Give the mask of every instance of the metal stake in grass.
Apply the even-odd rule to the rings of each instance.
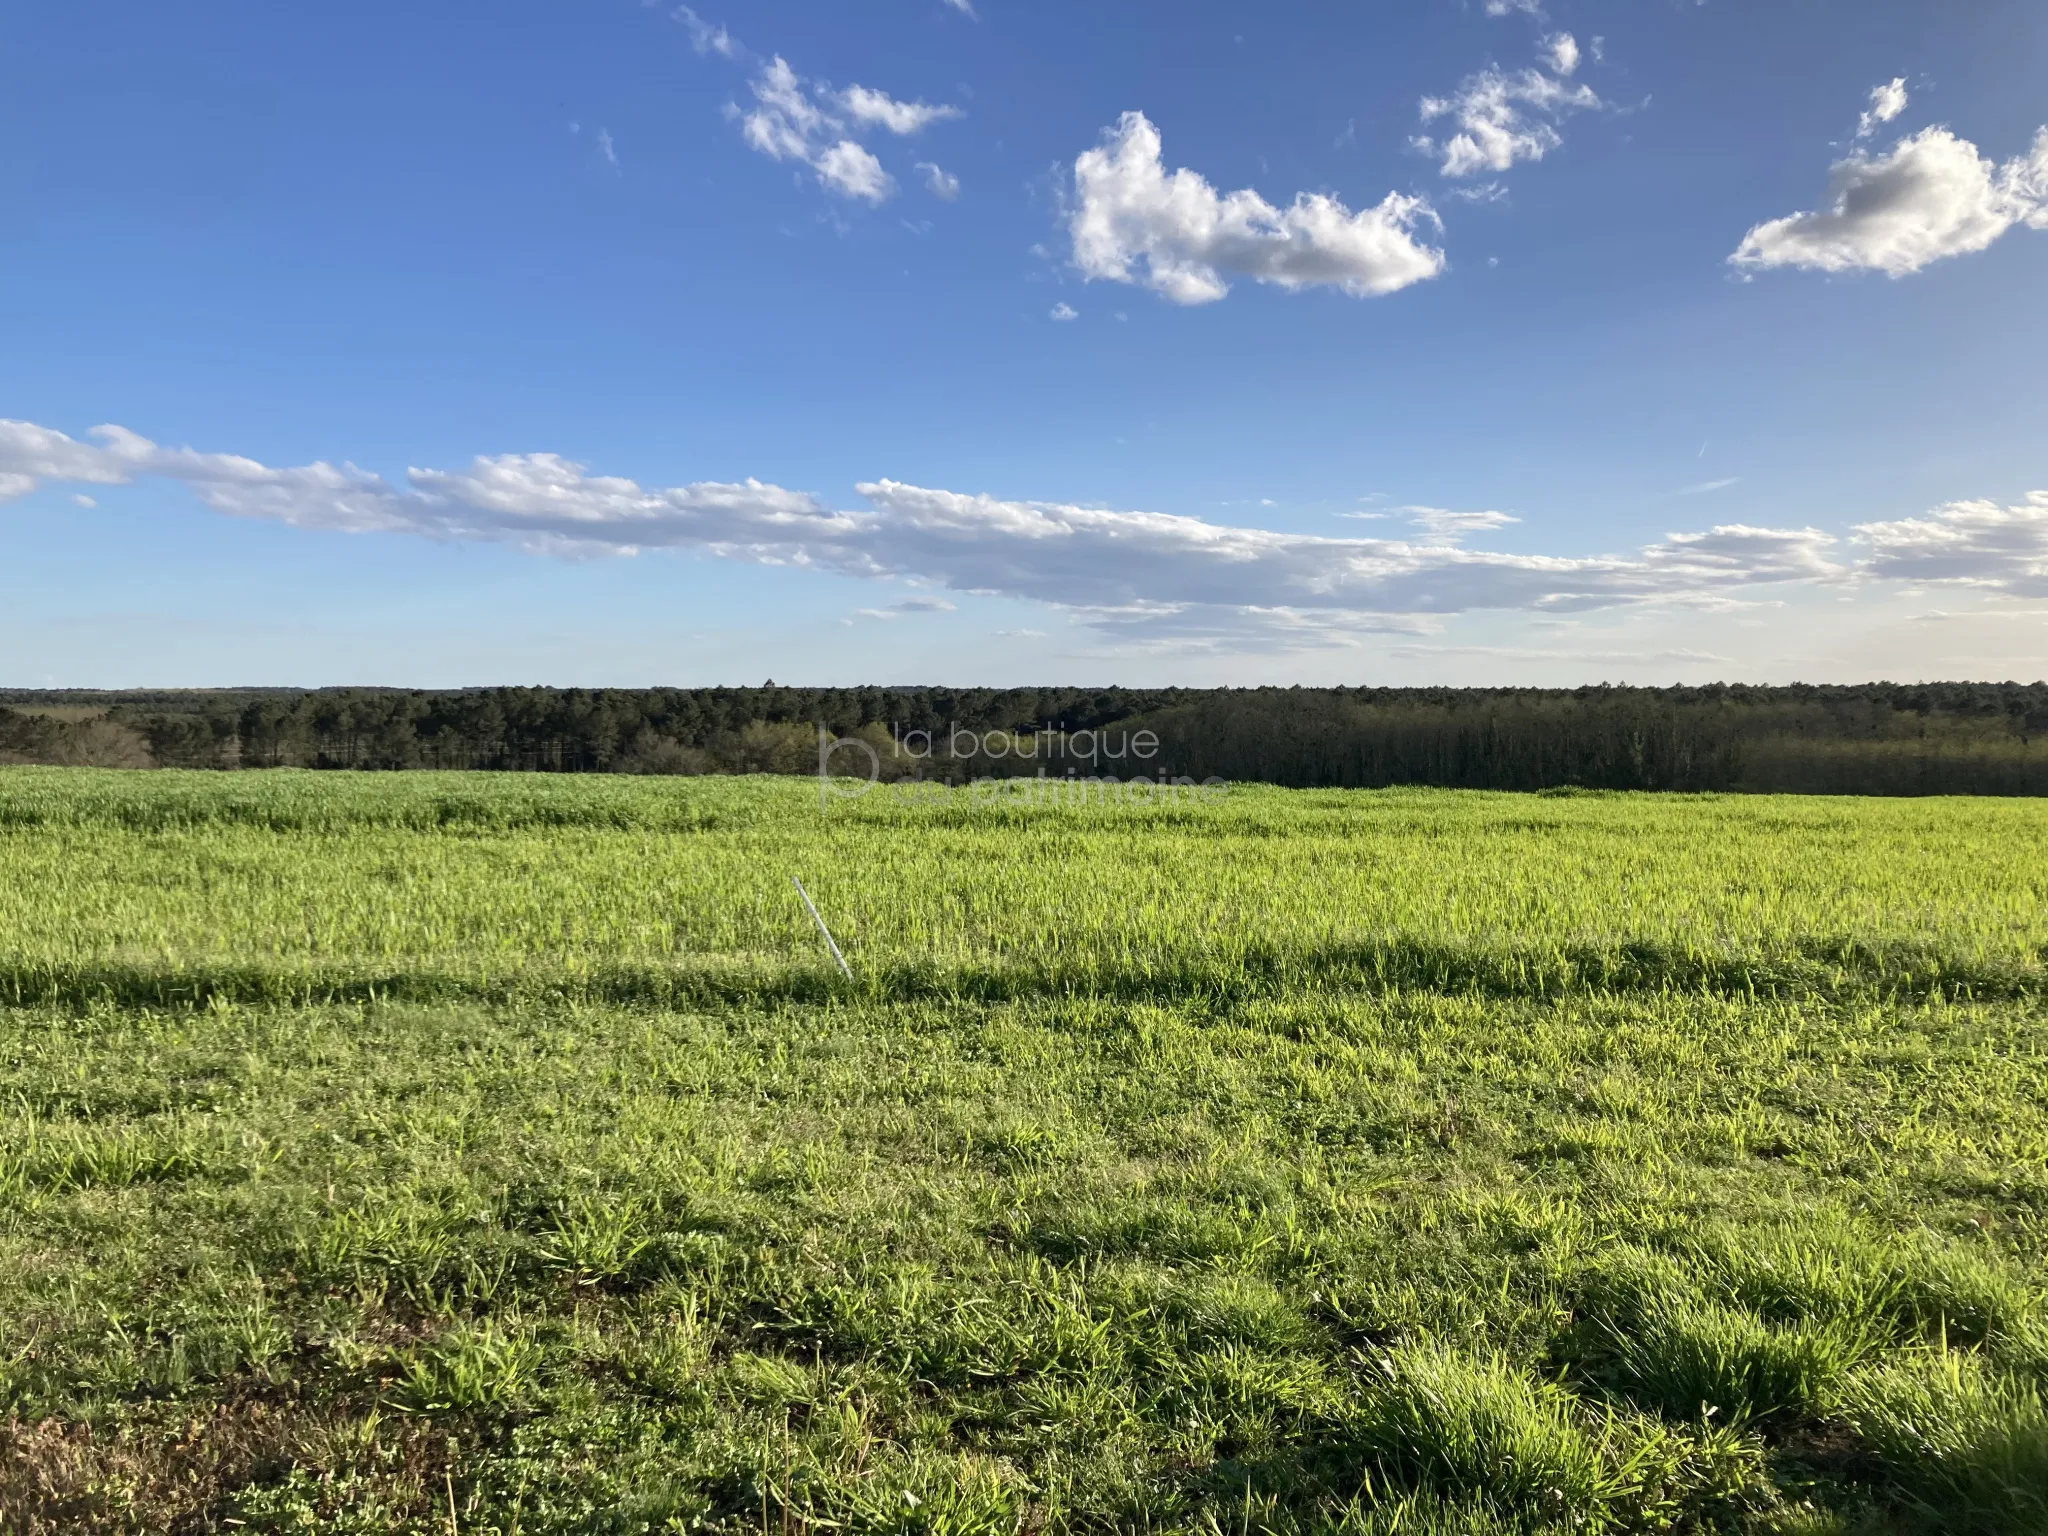
[[[819,912],[803,887],[799,878],[792,876],[792,883],[820,931],[834,960],[849,981],[853,980],[852,972]]]

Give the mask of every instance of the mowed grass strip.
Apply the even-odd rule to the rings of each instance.
[[[594,787],[580,823],[576,784],[497,782],[31,775],[39,810],[0,834],[0,862],[45,873],[46,908],[78,899],[71,958],[112,966],[125,912],[153,920],[163,974],[279,974],[309,962],[279,914],[376,866],[461,873],[439,920],[434,881],[367,904],[386,974],[469,977],[434,1001],[140,1003],[110,985],[0,1010],[0,1528],[11,1530],[584,1531],[2013,1531],[2048,1530],[2048,1070],[2025,901],[2039,813],[2022,804],[1895,803],[1249,794],[1206,823],[1111,811],[825,821],[778,783]],[[533,882],[571,868],[646,893],[657,854],[742,898],[786,861],[855,910],[846,846],[902,882],[898,926],[847,924],[861,986],[831,983],[800,908],[724,928],[725,992],[693,1006],[606,1002],[585,981],[613,957],[602,926],[496,971],[475,965],[474,933],[537,934]],[[1763,985],[1539,975],[1530,956],[1615,953],[1678,933],[1683,869],[1752,872],[1747,895],[1701,880],[1702,954],[1780,967]],[[1522,958],[1432,986],[1331,962],[1336,934],[1359,931]],[[1136,987],[1233,935],[1287,957],[1250,983]],[[1007,957],[981,952],[1000,924],[951,908],[1006,845],[998,890],[1029,890]],[[1193,893],[1194,932],[1139,900],[1164,867],[1226,886],[1250,906]],[[1993,995],[1903,981],[1929,958],[2018,981]],[[17,970],[52,964],[64,924],[44,912]],[[1935,882],[1931,854],[1949,834],[1986,858]],[[486,805],[459,828],[418,808],[459,790]],[[719,892],[683,881],[683,919],[718,923]],[[1668,899],[1600,916],[1623,875]],[[1376,903],[1370,922],[1310,904],[1317,888]],[[1839,983],[1817,955],[1858,944],[1864,972]],[[1064,940],[1036,929],[1070,890],[1079,918]],[[260,827],[243,801],[274,794],[299,808]],[[1869,848],[1893,848],[1923,883],[1886,873]],[[1035,976],[999,998],[961,978]]]

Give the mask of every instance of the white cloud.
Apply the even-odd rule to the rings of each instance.
[[[613,169],[618,169],[619,163],[614,141],[608,130],[601,127],[598,134],[599,149],[604,158]]]
[[[1735,658],[1691,649],[1668,649],[1649,652],[1622,650],[1571,650],[1482,645],[1436,646],[1410,644],[1393,647],[1395,655],[1417,659],[1457,656],[1533,662],[1562,661],[1584,661],[1639,664],[1649,662],[1732,664]]]
[[[970,0],[943,0],[947,5],[959,12],[971,18],[976,18],[976,13]]]
[[[876,157],[851,135],[876,127],[899,135],[915,133],[932,122],[962,116],[958,108],[897,101],[883,92],[855,84],[839,94],[808,84],[778,55],[765,64],[749,85],[757,105],[739,115],[745,142],[771,158],[808,164],[824,188],[843,198],[879,204],[894,194],[895,182]],[[957,194],[958,182],[933,165],[921,165],[934,192],[944,198]]]
[[[958,197],[960,189],[959,177],[946,172],[933,162],[918,162],[915,168],[925,174],[927,189],[934,196],[944,201],[952,201]]]
[[[1813,580],[1843,574],[1827,556],[1827,549],[1836,541],[1828,534],[1813,528],[1786,530],[1733,524],[1717,526],[1702,533],[1675,533],[1641,551],[1643,560],[1650,569],[1669,575],[1685,574],[1699,587],[1768,581]]]
[[[1684,496],[1708,494],[1734,486],[1740,482],[1740,477],[1726,477],[1684,486],[1673,494]]]
[[[2048,490],[2031,492],[2022,505],[2004,507],[1985,499],[1945,504],[1921,518],[1860,524],[1854,532],[1873,552],[1865,567],[1870,575],[1903,580],[1954,583],[2030,596],[2048,595]]]
[[[1486,14],[1491,17],[1503,17],[1518,12],[1539,18],[1543,17],[1545,13],[1539,0],[1486,0],[1485,7]]]
[[[2008,162],[2001,169],[2001,182],[2007,192],[2027,210],[2022,216],[2031,229],[2048,229],[2048,125],[2039,129],[2029,152]]]
[[[1448,117],[1456,130],[1447,138],[1417,137],[1413,144],[1438,158],[1442,175],[1463,178],[1483,171],[1504,172],[1520,161],[1538,161],[1564,142],[1554,123],[1572,111],[1601,108],[1603,102],[1587,85],[1570,83],[1532,68],[1510,73],[1490,67],[1464,80],[1450,97],[1424,97],[1419,108],[1424,123]],[[1570,56],[1576,64],[1576,44]]]
[[[714,53],[727,58],[737,58],[742,51],[723,25],[714,26],[703,21],[694,10],[687,6],[680,6],[673,15],[689,30],[693,47],[698,54]]]
[[[1131,111],[1106,133],[1102,145],[1081,153],[1074,165],[1074,198],[1069,220],[1074,265],[1087,277],[1144,284],[1176,303],[1195,304],[1221,299],[1228,291],[1225,272],[1292,289],[1331,285],[1357,297],[1388,293],[1437,275],[1444,267],[1443,251],[1417,242],[1412,232],[1419,223],[1439,224],[1427,201],[1391,192],[1379,205],[1354,213],[1330,196],[1304,193],[1280,210],[1249,189],[1221,195],[1198,173],[1185,169],[1165,173],[1158,131],[1142,113]]]
[[[749,145],[778,160],[799,160],[808,163],[813,157],[813,141],[836,126],[810,98],[800,78],[780,55],[772,58],[750,85],[758,106],[743,117],[742,131]]]
[[[1062,322],[1072,321],[1078,318],[1078,312],[1062,300],[1054,306],[1048,314],[1051,319]]]
[[[894,182],[874,155],[852,140],[842,140],[820,153],[813,162],[820,183],[840,196],[880,204],[894,192]]]
[[[1985,249],[2017,223],[2048,228],[2048,128],[2041,129],[2029,153],[1996,167],[1972,144],[1942,127],[1930,127],[1899,141],[1887,154],[1872,156],[1859,149],[1831,166],[1825,210],[1798,213],[1754,226],[1729,259],[1735,266],[1751,269],[1791,266],[1834,272],[1865,269],[1902,277],[1940,259]]]
[[[1107,638],[1136,649],[1177,655],[1202,654],[1236,656],[1248,653],[1278,654],[1334,646],[1356,646],[1365,636],[1435,634],[1443,628],[1440,618],[1327,608],[1308,609],[1254,604],[1233,606],[1138,603],[1120,607],[1072,610],[1071,617]]]
[[[1873,88],[1870,94],[1870,107],[1860,115],[1856,138],[1867,138],[1879,125],[1893,121],[1905,110],[1909,99],[1904,78],[1900,77]]]
[[[1540,53],[1549,66],[1558,76],[1569,76],[1575,72],[1580,61],[1580,49],[1574,37],[1570,33],[1560,32],[1544,38],[1540,46]]]
[[[30,423],[0,422],[0,489],[20,496],[42,481],[115,486],[149,474],[182,482],[214,511],[312,529],[499,542],[558,556],[617,555],[662,548],[861,577],[905,578],[949,594],[986,593],[1053,606],[1092,628],[1130,640],[1290,647],[1370,633],[1431,633],[1447,615],[1489,609],[1549,615],[1650,605],[1721,609],[1758,584],[1836,582],[1847,576],[1965,584],[2022,597],[2048,596],[2048,490],[2014,506],[1958,501],[1917,519],[1866,524],[1855,531],[1870,557],[1851,568],[1837,561],[1832,537],[1816,529],[1768,529],[1737,523],[1669,535],[1629,555],[1561,556],[1466,549],[1463,536],[1506,526],[1507,514],[1409,507],[1421,537],[1321,537],[1171,515],[993,498],[880,480],[858,486],[865,510],[836,510],[812,495],[753,480],[649,488],[546,453],[479,458],[462,470],[409,469],[401,486],[345,463],[275,468],[248,458],[161,446],[119,427],[100,427],[85,442]],[[913,596],[878,612],[939,612],[952,596]]]
[[[1252,610],[1306,615],[1300,622],[1413,628],[1433,615],[1491,607],[1570,611],[1766,581],[1833,576],[1824,533],[1731,527],[1669,537],[1633,558],[1508,555],[1467,551],[1450,542],[1329,538],[1219,525],[1187,517],[1001,500],[880,481],[858,487],[877,511],[880,558],[959,590],[988,590],[1087,612],[1092,623],[1155,629],[1170,620],[1238,623]]]
[[[1461,512],[1425,506],[1410,506],[1402,508],[1410,522],[1422,528],[1433,540],[1454,541],[1470,533],[1486,532],[1519,522],[1517,517],[1496,511]],[[1353,514],[1348,516],[1370,516],[1370,514]]]
[[[892,621],[908,614],[956,612],[956,605],[946,600],[933,598],[913,598],[900,601],[883,608],[870,608],[858,610],[859,616],[879,620]]]
[[[889,97],[886,93],[856,84],[840,94],[839,101],[846,113],[858,124],[882,127],[899,136],[917,133],[932,122],[958,118],[964,115],[959,108],[948,105],[930,105],[923,102],[902,102]]]
[[[1906,615],[1908,622],[1923,623],[1941,623],[1987,619],[1994,620],[2015,620],[2031,622],[2048,620],[2048,610],[1985,609],[1963,612],[1936,610]]]
[[[105,449],[76,441],[62,433],[27,422],[0,419],[0,473],[6,474],[8,489],[2,494],[11,497],[28,493],[41,478],[76,483],[121,484],[131,479],[131,472],[115,461]]]

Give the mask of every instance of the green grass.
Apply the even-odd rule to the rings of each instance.
[[[2048,1033],[2041,1024],[2048,815],[2031,803],[1235,791],[1224,806],[1152,810],[832,807],[790,782],[19,772],[0,778],[0,1530],[1156,1532],[2048,1532]],[[840,981],[786,881],[797,873],[820,901],[857,972]]]

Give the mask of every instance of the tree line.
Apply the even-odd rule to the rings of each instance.
[[[0,760],[126,767],[420,769],[678,774],[818,771],[819,732],[861,740],[884,774],[958,780],[985,775],[1152,772],[1308,787],[1419,785],[1526,790],[1560,787],[1896,794],[2048,794],[2048,685],[1948,683],[1837,686],[1525,689],[1376,688],[1096,689],[800,688],[766,684],[759,688],[214,690],[111,693],[0,691]],[[1145,732],[1151,755],[1112,761],[1107,748]],[[837,753],[834,768],[866,767]]]

